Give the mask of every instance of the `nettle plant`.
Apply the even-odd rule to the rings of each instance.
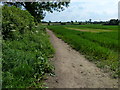
[[[3,19],[2,24],[2,29],[3,39],[9,39],[7,38],[11,39],[9,38],[14,39],[16,35],[17,36],[19,36],[15,34],[23,34],[28,30],[33,30],[35,26],[34,19],[34,17],[26,10],[22,10],[19,8],[14,7],[16,6],[6,6],[6,5],[2,7],[2,21]]]

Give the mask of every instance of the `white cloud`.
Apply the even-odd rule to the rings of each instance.
[[[83,21],[90,19],[90,18],[94,20],[108,20],[112,18],[118,18],[118,0],[102,0],[104,1],[98,0],[71,0],[70,6],[63,11],[61,12],[55,12],[51,14],[52,13],[47,13],[47,15],[44,20],[49,21],[67,21],[76,20],[80,21],[81,20],[85,20]]]

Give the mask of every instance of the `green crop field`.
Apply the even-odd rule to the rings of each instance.
[[[97,25],[91,24],[87,24],[89,25],[66,25],[66,27],[76,28],[80,29],[84,29],[95,30],[93,29],[98,30],[112,30],[117,31],[118,30],[118,26],[112,25],[107,25],[95,24]]]
[[[97,25],[66,25],[60,26],[61,25],[57,26],[48,26],[48,28],[54,32],[57,36],[69,44],[70,46],[86,56],[89,60],[95,62],[97,66],[101,68],[105,68],[109,69],[110,72],[112,72],[112,76],[115,77],[117,77],[119,73],[118,68],[119,64],[118,59],[118,52],[120,52],[118,49],[120,46],[118,44],[118,33],[117,26],[113,26]],[[93,30],[97,32],[95,32],[87,31],[87,33],[86,30]],[[105,32],[107,31],[105,30],[111,30],[109,31]],[[102,31],[97,31],[100,30]]]

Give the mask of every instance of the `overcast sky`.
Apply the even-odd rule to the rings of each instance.
[[[47,13],[45,18],[44,21],[72,21],[70,20],[75,21],[85,21],[91,19],[92,19],[92,21],[108,20],[115,18],[116,20],[118,17],[118,1],[120,0],[71,0],[71,1],[68,8],[65,8],[65,10],[60,12],[55,12],[54,10],[54,13]]]

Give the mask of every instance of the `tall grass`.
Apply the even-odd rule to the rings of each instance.
[[[2,69],[3,73],[3,88],[21,88],[38,87],[42,87],[42,82],[41,84],[42,79],[45,75],[47,73],[51,73],[53,69],[52,65],[49,62],[48,58],[51,57],[54,52],[54,51],[49,41],[48,37],[41,27],[40,25],[36,30],[36,32],[32,32],[28,31],[28,32],[22,35],[20,35],[20,38],[15,39],[17,40],[3,40],[3,63],[2,61],[3,67]]]
[[[99,35],[106,37],[113,39],[118,40],[118,32],[102,32],[97,34],[101,34]]]
[[[115,51],[118,51],[118,47],[119,49],[120,47],[118,43],[118,40],[113,39],[108,37],[105,37],[99,34],[89,33],[85,32],[82,32],[78,33],[79,36],[87,39],[96,43],[98,43],[102,46],[108,48],[109,48]],[[109,34],[109,33],[108,32],[108,34]]]

